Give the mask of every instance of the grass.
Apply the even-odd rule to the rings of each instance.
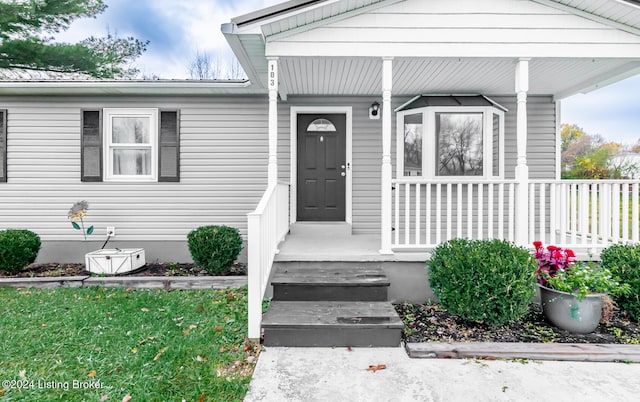
[[[86,288],[66,288],[53,290],[0,288],[0,381],[0,400],[95,401],[120,401],[128,395],[135,401],[193,401],[209,400],[241,401],[245,395],[260,346],[245,340],[247,328],[247,288],[221,290],[191,291],[138,290],[90,287]]]

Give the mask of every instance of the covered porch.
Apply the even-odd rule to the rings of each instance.
[[[576,249],[584,255],[596,253],[613,242],[639,242],[639,181],[560,181],[560,99],[576,93],[589,91],[640,72],[640,10],[613,1],[608,9],[577,9],[565,1],[420,2],[421,1],[361,1],[311,2],[309,6],[292,5],[236,18],[223,30],[243,65],[250,66],[249,77],[263,86],[268,94],[269,131],[268,187],[257,209],[248,216],[250,289],[260,289],[251,294],[250,305],[260,306],[273,261],[300,243],[300,257],[324,247],[335,252],[345,242],[330,234],[313,239],[310,247],[295,230],[286,237],[292,224],[298,223],[300,185],[297,179],[296,112],[308,106],[301,100],[315,97],[316,110],[345,112],[347,139],[357,127],[377,136],[374,142],[347,142],[341,173],[345,184],[345,216],[338,220],[354,228],[349,241],[361,255],[391,260],[412,254],[425,256],[437,244],[455,237],[506,239],[526,247],[536,240]],[[439,131],[434,115],[482,112],[479,147],[483,154],[478,168],[471,174],[443,174],[438,165]],[[406,120],[401,107],[417,95],[453,97],[475,95],[501,99],[509,107],[456,110],[440,105],[422,107],[422,120]],[[366,232],[354,213],[361,208],[356,190],[377,199],[375,230]],[[353,155],[364,150],[377,161],[375,185],[361,186],[364,167]],[[407,126],[420,124],[420,159],[407,158]],[[491,121],[491,110],[503,109],[504,117]],[[372,106],[362,111],[353,96]],[[418,167],[408,171],[402,167],[417,160]],[[279,113],[290,118],[288,131]],[[260,313],[254,309],[252,318],[259,323]],[[356,121],[358,114],[367,113],[369,118]],[[624,23],[616,16],[623,11],[627,17]]]

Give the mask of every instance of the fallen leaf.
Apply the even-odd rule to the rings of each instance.
[[[165,348],[161,348],[157,354],[154,358],[153,360],[156,361],[160,358],[163,353],[167,350],[167,347],[163,347]]]
[[[223,329],[223,326],[219,325],[215,327],[214,330],[219,332],[220,331],[224,330]]]
[[[146,343],[147,340],[145,339],[141,339],[138,343],[140,345],[144,345],[142,344]]]
[[[197,309],[199,311],[203,311],[204,309],[205,308],[201,305],[199,305]]]
[[[46,323],[42,323],[41,326],[43,327],[47,327],[47,324]]]
[[[131,349],[131,353],[136,354],[138,351],[139,350],[135,347]]]
[[[103,395],[102,397],[101,395],[100,401],[103,402],[108,400],[108,395]]]
[[[96,376],[97,374],[96,370],[92,370],[88,373],[87,377],[91,378]]]
[[[95,349],[94,347],[94,351],[98,352],[102,350],[100,347],[96,347]]]
[[[377,365],[371,365],[365,370],[375,372],[379,370],[382,370],[387,368],[385,364],[381,364]]]
[[[130,394],[128,394],[123,397],[122,402],[127,402],[131,401],[132,398]]]
[[[205,362],[209,359],[208,358],[200,356],[199,354],[198,356],[196,356],[195,360],[199,362]]]
[[[189,330],[183,330],[182,333],[183,331],[183,335],[185,335],[185,336],[189,334]]]
[[[19,373],[19,377],[21,378],[25,378],[26,376],[26,370],[22,369],[24,370],[20,370]]]
[[[148,336],[147,339],[152,340],[156,339],[155,338],[154,336]]]
[[[203,391],[200,396],[199,398],[199,402],[204,402],[205,394],[205,392]]]
[[[219,348],[219,352],[221,353],[225,352],[225,350],[224,346],[222,346]]]
[[[150,310],[147,308],[141,308],[141,311],[143,312],[147,312]]]
[[[198,327],[196,326],[198,325],[192,324],[187,328],[192,329],[194,329]]]

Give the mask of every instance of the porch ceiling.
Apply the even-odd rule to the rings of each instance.
[[[514,93],[516,59],[476,58],[396,58],[393,62],[393,94],[398,96],[428,93],[434,94],[465,93],[492,94],[497,95]],[[282,93],[288,95],[379,95],[381,91],[382,60],[378,58],[300,58],[286,57],[279,60],[279,79]],[[578,92],[587,92],[599,87],[592,82],[606,84],[608,79],[612,82],[640,73],[640,60],[586,59],[550,59],[531,59],[530,64],[530,94],[550,94],[562,98]]]

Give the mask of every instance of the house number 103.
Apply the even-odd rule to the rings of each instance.
[[[273,61],[269,63],[269,88],[271,89],[275,89],[277,85],[277,73],[275,61]]]

